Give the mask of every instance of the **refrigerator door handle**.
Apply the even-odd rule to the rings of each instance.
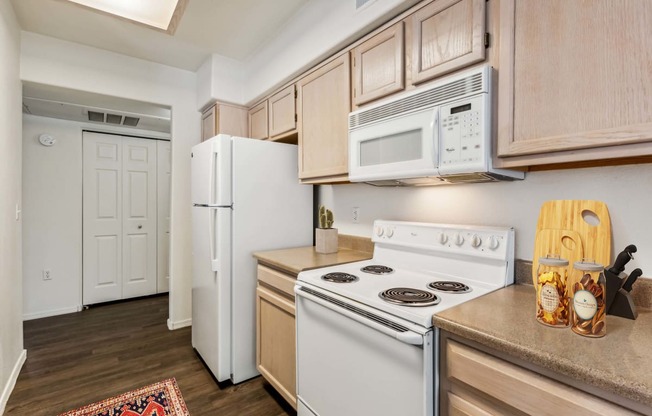
[[[213,272],[218,272],[219,262],[217,252],[216,239],[217,235],[216,228],[218,209],[211,208],[211,214],[209,218],[209,243],[211,259],[211,268]],[[217,273],[215,276],[217,277]]]
[[[218,157],[218,153],[217,149],[213,148],[211,149],[210,164],[209,191],[209,205],[216,205],[217,203],[216,186],[217,188],[217,175]]]

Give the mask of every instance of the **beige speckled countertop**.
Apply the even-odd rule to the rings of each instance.
[[[258,259],[259,263],[284,271],[295,276],[300,272],[305,270],[358,261],[365,260],[372,258],[372,253],[345,248],[340,247],[337,253],[329,254],[320,254],[316,252],[313,245],[308,247],[303,247],[260,252],[253,253],[254,257]]]
[[[532,286],[518,285],[505,288],[436,314],[433,318],[434,325],[449,332],[541,367],[645,405],[652,406],[652,309],[640,309],[637,321],[607,315],[607,335],[602,338],[587,338],[574,334],[569,328],[561,329],[545,327],[535,320],[535,294]]]

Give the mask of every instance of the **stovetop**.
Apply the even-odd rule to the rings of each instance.
[[[374,257],[368,260],[301,272],[298,277],[299,285],[304,285],[327,294],[335,294],[347,299],[357,306],[363,305],[392,315],[427,328],[431,327],[433,314],[475,298],[513,283],[513,230],[509,228],[496,228],[382,221],[375,221],[373,240],[375,244]],[[435,303],[427,306],[403,305],[382,299],[381,293],[392,289],[405,289],[398,296],[410,300],[418,300],[423,298],[425,302]],[[470,290],[453,293],[434,290],[429,284],[438,281],[453,282],[468,286]],[[328,273],[344,273],[357,277],[346,283],[323,279]],[[361,270],[370,266],[373,274]],[[450,282],[443,286],[454,286]]]

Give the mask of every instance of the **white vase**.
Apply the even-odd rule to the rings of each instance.
[[[315,245],[315,249],[317,253],[324,254],[336,253],[338,250],[338,230],[335,228],[331,228],[327,229],[317,228],[315,231],[316,242]]]

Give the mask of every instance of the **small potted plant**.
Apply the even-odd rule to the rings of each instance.
[[[317,253],[326,254],[338,252],[338,230],[332,227],[334,220],[332,211],[329,210],[324,206],[320,204],[318,214],[318,224],[319,228],[316,229],[316,243],[315,245]]]

